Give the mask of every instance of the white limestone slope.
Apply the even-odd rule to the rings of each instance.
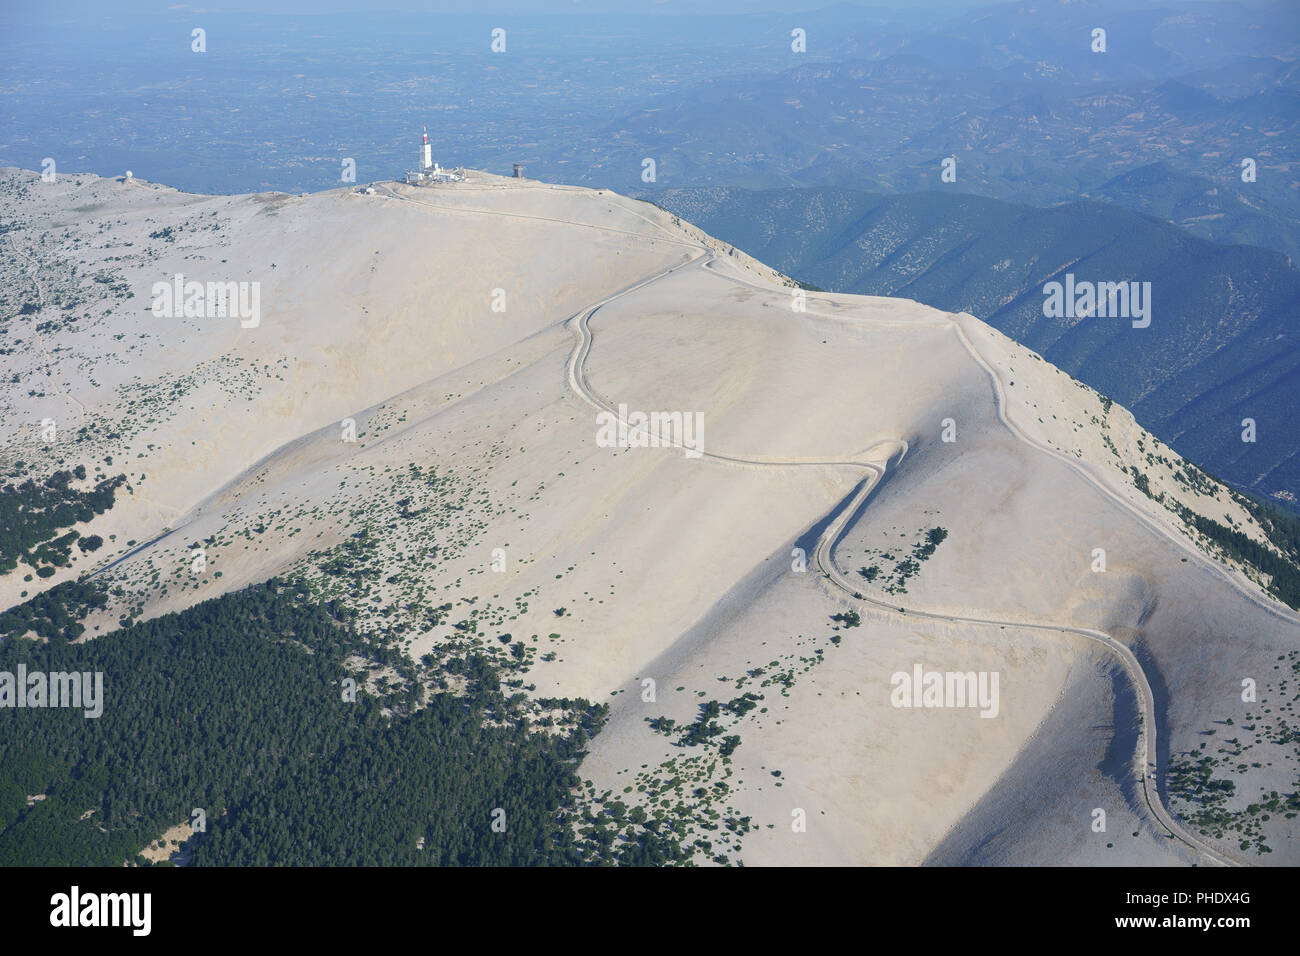
[[[786,279],[652,206],[605,192],[486,177],[443,188],[383,187],[374,195],[195,197],[147,184],[66,177],[48,191],[32,174],[8,173],[3,198],[21,227],[5,236],[12,280],[43,301],[36,318],[13,320],[0,374],[20,381],[3,395],[6,459],[127,471],[132,487],[92,528],[111,542],[94,560],[127,595],[93,622],[105,633],[122,612],[151,616],[278,574],[301,573],[325,587],[318,553],[367,529],[380,573],[368,595],[339,591],[419,657],[465,622],[490,647],[504,634],[529,644],[535,694],[609,701],[613,713],[583,768],[596,784],[636,802],[645,786],[719,855],[752,863],[1254,862],[1231,838],[1204,838],[1167,812],[1170,755],[1199,748],[1215,721],[1248,719],[1239,679],[1255,676],[1265,697],[1282,695],[1276,658],[1296,647],[1297,622],[1241,571],[1201,552],[1172,513],[1135,488],[1130,468],[1150,473],[1151,489],[1262,538],[1245,510],[1206,479],[1200,493],[1173,478],[1187,468],[1127,415],[970,316],[953,316],[904,300],[794,292]],[[198,279],[261,281],[263,315],[257,329],[224,319],[160,319],[146,313],[151,284],[179,272]],[[999,673],[999,712],[892,707],[890,677],[919,663],[928,670]],[[703,414],[703,456],[678,448],[600,448],[596,413],[616,408]],[[741,741],[724,761],[716,743],[677,748],[646,719],[694,720],[700,703],[762,694],[750,712],[722,720]],[[74,296],[67,272],[108,274],[136,298],[69,310],[88,314],[70,327],[34,330]],[[934,526],[949,533],[899,593],[857,573],[885,552],[903,556]],[[1262,742],[1272,764],[1235,776],[1241,800],[1292,786],[1295,749]],[[31,425],[47,417],[98,433],[44,450]],[[44,583],[0,577],[0,605],[89,569],[87,557]],[[1280,817],[1270,829],[1271,862],[1295,862],[1295,833]],[[754,824],[743,838],[708,829],[710,811]],[[435,626],[409,608],[424,599],[453,609]],[[206,570],[190,573],[194,545],[205,544]],[[1107,810],[1106,832],[1091,829],[1095,808]],[[859,627],[830,620],[852,609]]]

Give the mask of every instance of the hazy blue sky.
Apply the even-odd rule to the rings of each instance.
[[[857,6],[906,9],[920,7],[959,9],[996,5],[988,0],[855,0],[837,3],[820,0],[477,0],[473,4],[458,0],[252,0],[214,0],[192,3],[178,3],[167,0],[115,0],[109,5],[100,0],[49,0],[36,4],[20,4],[12,0],[3,0],[4,15],[22,18],[75,15],[89,17],[188,10],[221,12],[254,11],[265,13],[321,13],[393,11],[466,13],[720,13],[770,12],[812,10],[838,6]],[[1103,0],[1098,6],[1132,5],[1115,0]]]

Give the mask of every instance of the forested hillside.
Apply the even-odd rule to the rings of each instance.
[[[275,580],[79,644],[60,639],[46,644],[11,635],[0,644],[0,672],[102,672],[103,716],[88,719],[80,709],[0,707],[0,865],[122,865],[170,827],[195,821],[194,810],[202,810],[206,828],[186,846],[193,865],[516,865],[661,862],[684,858],[675,833],[642,816],[635,825],[620,810],[622,803],[583,792],[576,772],[590,736],[598,730],[607,708],[580,701],[531,701],[522,694],[507,697],[493,663],[473,653],[421,665],[357,639],[338,605],[314,606],[303,587]],[[451,678],[454,690],[428,693],[429,685]],[[352,703],[344,698],[349,677],[361,685]],[[549,731],[534,722],[543,703]]]

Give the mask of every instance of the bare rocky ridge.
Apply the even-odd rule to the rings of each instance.
[[[127,474],[114,507],[79,530],[106,542],[47,579],[25,580],[25,566],[0,578],[0,606],[95,570],[118,593],[86,622],[91,636],[280,574],[305,577],[323,598],[347,602],[418,658],[452,633],[523,642],[533,694],[609,701],[613,715],[582,768],[598,788],[687,817],[726,859],[753,863],[1237,863],[1297,861],[1294,820],[1247,809],[1273,791],[1295,794],[1300,764],[1286,725],[1298,618],[1266,593],[1262,574],[1192,535],[1174,503],[1272,546],[1245,507],[1096,394],[980,322],[898,299],[800,292],[787,278],[653,206],[607,192],[473,174],[466,183],[422,189],[391,184],[299,196],[192,196],[149,183],[6,170],[0,180],[5,232],[0,468],[42,474],[84,464],[87,478]],[[999,713],[892,706],[891,675],[924,669],[999,673]],[[260,320],[154,317],[150,290],[179,273],[198,282],[260,282]],[[703,414],[702,455],[676,448],[600,447],[597,413],[618,408]],[[1205,752],[1237,786],[1222,821],[1199,820],[1179,754]],[[1242,727],[1230,762],[1211,731],[1229,718]],[[714,812],[750,825],[712,831]],[[1258,704],[1241,701],[1244,678],[1258,682]],[[39,423],[53,419],[59,437],[45,441]],[[1092,830],[1095,809],[1106,810],[1107,830]],[[327,570],[341,554],[354,575]],[[947,532],[927,553],[926,533]]]

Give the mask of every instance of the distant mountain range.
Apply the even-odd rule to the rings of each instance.
[[[1300,488],[1300,344],[1300,274],[1285,255],[1255,247],[1212,243],[1150,217],[1098,202],[1078,202],[1044,209],[956,193],[931,192],[886,196],[833,188],[768,190],[699,188],[667,190],[648,195],[658,204],[802,282],[830,291],[911,298],[946,310],[970,312],[1130,409],[1146,427],[1209,471],[1245,489],[1294,503]],[[1044,315],[1045,285],[1071,274],[1077,282],[1151,282],[1151,326],[1137,329],[1127,318],[1050,318]],[[1256,441],[1243,442],[1243,419],[1255,420]]]
[[[755,189],[826,186],[891,193],[948,188],[1010,201],[1048,205],[1091,196],[1174,221],[1206,239],[1264,245],[1292,255],[1300,254],[1300,202],[1289,144],[1300,138],[1300,94],[1292,84],[1293,65],[1265,58],[1235,62],[1234,81],[1211,91],[1180,80],[1075,82],[1053,62],[966,69],[906,52],[882,60],[800,65],[783,73],[728,77],[652,99],[646,106],[610,122],[607,142],[590,161],[596,170],[608,170],[613,189],[647,156],[656,157],[658,187],[717,185]],[[955,184],[941,181],[942,162],[955,161]],[[1242,160],[1254,160],[1255,181],[1242,181]]]
[[[17,93],[0,101],[0,164],[38,170],[47,156],[62,170],[137,176],[197,192],[316,191],[340,185],[342,159],[354,159],[361,182],[401,176],[413,161],[426,123],[436,162],[508,174],[518,162],[536,179],[628,191],[708,185],[762,189],[826,186],[884,193],[951,190],[1043,206],[1092,198],[1157,216],[1210,240],[1266,246],[1300,259],[1300,173],[1293,145],[1300,140],[1300,23],[1295,0],[1129,3],[1124,0],[1037,0],[957,9],[955,4],[832,5],[823,9],[745,14],[594,14],[498,18],[474,11],[425,18],[377,11],[367,14],[363,44],[351,14],[205,13],[207,30],[222,37],[221,55],[195,56],[188,42],[191,13],[181,6],[160,17],[78,18],[54,11],[12,11],[13,29],[0,33],[0,85]],[[494,55],[482,37],[509,26],[509,55]],[[956,159],[956,184],[940,182],[941,160]],[[1241,181],[1241,161],[1256,161],[1256,182]],[[1106,30],[1106,52],[1093,52],[1093,30]],[[691,4],[639,5],[662,13]]]
[[[1217,182],[1205,176],[1180,173],[1162,161],[1119,175],[1098,188],[1085,191],[1081,198],[1109,202],[1183,227],[1201,237],[1217,241],[1259,246],[1284,252],[1294,260],[1300,259],[1300,229],[1273,204],[1261,200],[1260,194],[1251,192],[1252,186],[1237,181]]]

